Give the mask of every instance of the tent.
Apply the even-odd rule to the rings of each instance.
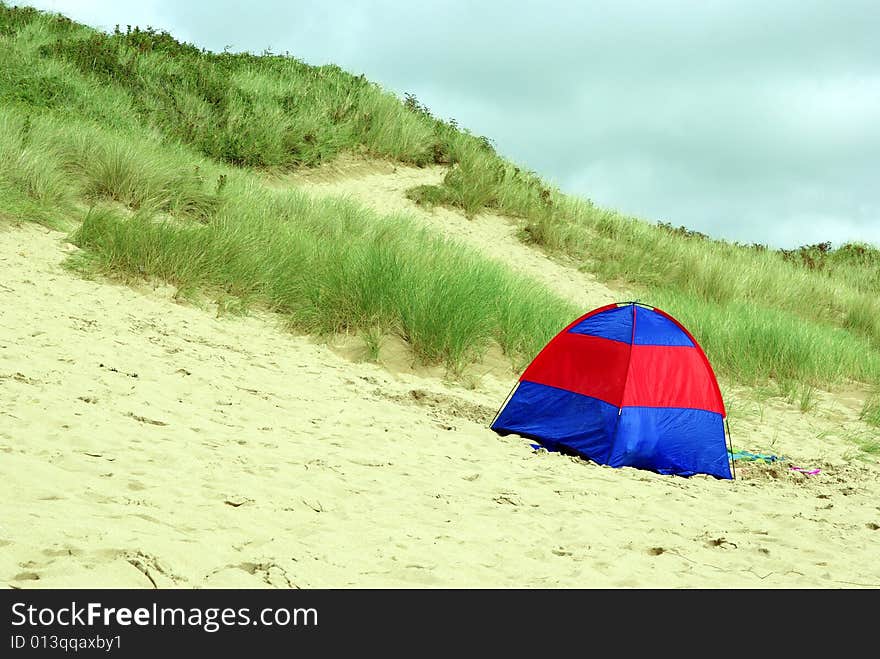
[[[598,308],[575,320],[548,343],[527,368],[490,427],[499,434],[514,433],[536,440],[549,449],[578,454],[601,464],[617,467],[627,466],[683,476],[701,473],[725,479],[732,478],[724,429],[725,407],[712,367],[696,340],[678,321],[660,309],[630,301]]]

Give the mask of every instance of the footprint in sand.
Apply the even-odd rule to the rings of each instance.
[[[38,573],[30,571],[25,571],[27,572],[22,572],[14,576],[13,579],[15,581],[35,581],[41,579]]]

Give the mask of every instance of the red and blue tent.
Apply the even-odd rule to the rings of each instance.
[[[638,303],[620,303],[597,308],[574,321],[550,341],[527,368],[490,427],[500,434],[515,433],[538,441],[549,449],[573,452],[601,464],[617,467],[627,466],[683,476],[701,473],[730,480],[731,476],[724,426],[726,411],[713,369],[697,341],[676,319],[659,309]]]

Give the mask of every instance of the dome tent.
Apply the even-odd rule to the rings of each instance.
[[[731,476],[724,426],[726,411],[712,367],[696,340],[678,321],[662,310],[630,301],[598,308],[575,320],[550,341],[527,368],[490,427],[500,434],[515,433],[538,441],[547,448],[573,452],[601,464],[617,467],[627,466],[684,476],[702,473],[729,480]]]

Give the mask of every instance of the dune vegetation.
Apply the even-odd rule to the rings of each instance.
[[[71,239],[84,249],[76,266],[126,277],[154,277],[173,283],[183,292],[208,293],[223,301],[225,308],[245,310],[254,304],[283,314],[297,330],[320,333],[359,332],[372,336],[393,332],[407,340],[424,363],[444,363],[457,373],[495,342],[521,366],[558,330],[581,312],[539,285],[426,230],[406,216],[384,217],[348,202],[311,199],[294,190],[273,190],[263,184],[265,173],[318,165],[348,151],[419,166],[437,164],[449,167],[442,185],[417,187],[408,193],[416,203],[453,205],[477,221],[481,212],[509,215],[524,242],[567,257],[610,284],[621,283],[682,320],[700,340],[720,374],[747,385],[775,378],[820,386],[848,380],[880,382],[880,250],[870,245],[816,245],[789,251],[719,241],[681,227],[649,223],[565,194],[498,154],[489,140],[435,117],[412,96],[402,98],[335,66],[310,66],[286,54],[211,53],[152,29],[124,28],[107,35],[59,16],[0,3],[0,220],[31,220],[73,231]],[[876,403],[868,403],[863,417],[877,422]]]
[[[520,366],[579,311],[539,285],[425,229],[408,217],[382,217],[349,201],[312,199],[295,190],[271,190],[253,169],[314,165],[346,148],[415,163],[426,163],[441,125],[429,129],[391,94],[336,69],[318,70],[281,57],[211,56],[172,41],[165,35],[136,31],[108,36],[43,13],[0,6],[0,100],[0,215],[73,229],[71,240],[85,249],[72,265],[84,271],[99,271],[117,276],[159,278],[177,286],[181,295],[206,293],[217,298],[225,310],[242,311],[255,305],[281,313],[293,329],[320,334],[359,332],[370,338],[394,333],[406,340],[423,363],[442,363],[457,373],[495,343]],[[321,124],[339,107],[335,123]],[[291,97],[300,80],[306,88]]]

